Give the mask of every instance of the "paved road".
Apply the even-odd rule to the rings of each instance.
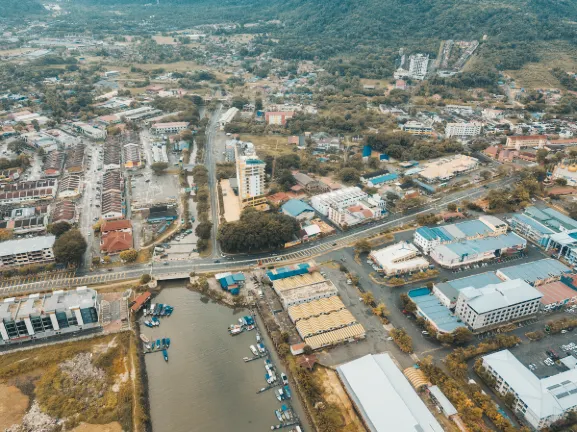
[[[220,117],[222,105],[220,105],[212,114],[206,130],[206,140],[204,157],[205,166],[208,171],[209,192],[211,199],[210,210],[211,208],[211,217],[213,225],[212,234],[212,245],[213,257],[220,257],[220,251],[219,244],[216,238],[218,230],[219,216],[219,204],[217,187],[216,168],[216,154],[215,138],[218,131],[218,121]]]

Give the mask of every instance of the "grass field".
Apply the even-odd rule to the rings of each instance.
[[[278,155],[293,154],[294,145],[288,143],[288,137],[284,136],[268,136],[247,135],[241,134],[240,139],[244,141],[249,141],[254,144],[258,156],[263,157],[266,155]]]
[[[549,72],[554,68],[560,68],[567,72],[573,71],[577,71],[577,47],[560,42],[548,44],[543,43],[536,46],[535,50],[540,58],[539,63],[529,63],[519,70],[504,71],[504,73],[515,79],[518,87],[531,88],[559,88],[561,83]]]

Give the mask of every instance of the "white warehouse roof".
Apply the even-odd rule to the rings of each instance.
[[[542,293],[521,279],[514,279],[495,284],[491,284],[481,288],[468,287],[461,290],[459,294],[466,298],[469,306],[479,314],[480,314],[533,300],[543,297]]]
[[[337,367],[337,371],[351,398],[362,415],[371,432],[443,432],[442,428],[388,354],[368,355]]]
[[[428,267],[429,263],[425,258],[418,256],[420,253],[416,246],[407,242],[400,242],[372,252],[370,255],[387,273],[406,272]]]

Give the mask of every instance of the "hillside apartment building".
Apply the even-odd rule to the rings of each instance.
[[[265,211],[270,209],[265,195],[266,191],[265,186],[265,171],[266,165],[264,161],[260,160],[252,150],[254,147],[249,147],[246,151],[237,143],[234,148],[235,152],[236,170],[240,208],[253,207],[258,210]]]

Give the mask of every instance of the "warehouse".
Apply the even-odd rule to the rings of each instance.
[[[514,233],[510,232],[499,236],[442,245],[435,247],[430,254],[431,258],[441,266],[447,268],[456,268],[480,262],[487,261],[501,257],[515,254],[524,250],[527,244],[526,240]]]
[[[555,259],[548,258],[544,259],[504,268],[497,270],[496,275],[503,280],[522,279],[532,286],[536,286],[555,281],[560,279],[562,275],[570,273],[571,269]]]
[[[296,328],[302,339],[328,332],[352,325],[357,323],[357,322],[353,315],[346,309],[342,309],[342,310],[319,316],[300,320],[296,324]]]
[[[428,288],[420,288],[409,291],[408,294],[417,307],[417,315],[419,316],[429,323],[436,329],[438,333],[451,333],[459,327],[466,327],[459,318],[452,314],[448,308],[441,303],[437,297],[430,292]]]
[[[278,281],[273,282],[273,287],[275,291],[280,298],[285,309],[291,306],[337,295],[337,289],[331,281],[325,279],[318,273],[312,273],[309,283],[303,282],[303,276],[296,276]]]
[[[336,330],[331,331],[314,336],[305,338],[305,344],[309,346],[314,350],[339,344],[339,343],[348,342],[364,339],[366,336],[365,328],[360,324],[355,324]]]
[[[339,296],[332,296],[332,297],[315,300],[310,302],[288,307],[288,313],[291,320],[294,323],[300,320],[327,314],[344,309],[345,307]]]
[[[370,253],[369,258],[375,265],[379,267],[379,271],[388,276],[404,274],[426,269],[429,265],[428,261],[422,257],[416,246],[406,242],[400,242]]]
[[[356,409],[360,414],[367,429],[372,432],[413,432],[417,431],[436,432],[442,432],[443,429],[391,358],[388,353],[373,355],[368,355],[342,365],[337,368],[337,372]]]
[[[314,266],[312,263],[302,263],[289,266],[276,268],[266,272],[266,274],[270,281],[274,281],[298,275],[309,273],[309,270],[313,272]]]
[[[456,176],[470,171],[478,167],[479,162],[478,159],[464,155],[455,155],[455,156],[443,158],[429,163],[425,165],[423,170],[419,174],[426,182],[431,183],[442,181],[446,181]]]

